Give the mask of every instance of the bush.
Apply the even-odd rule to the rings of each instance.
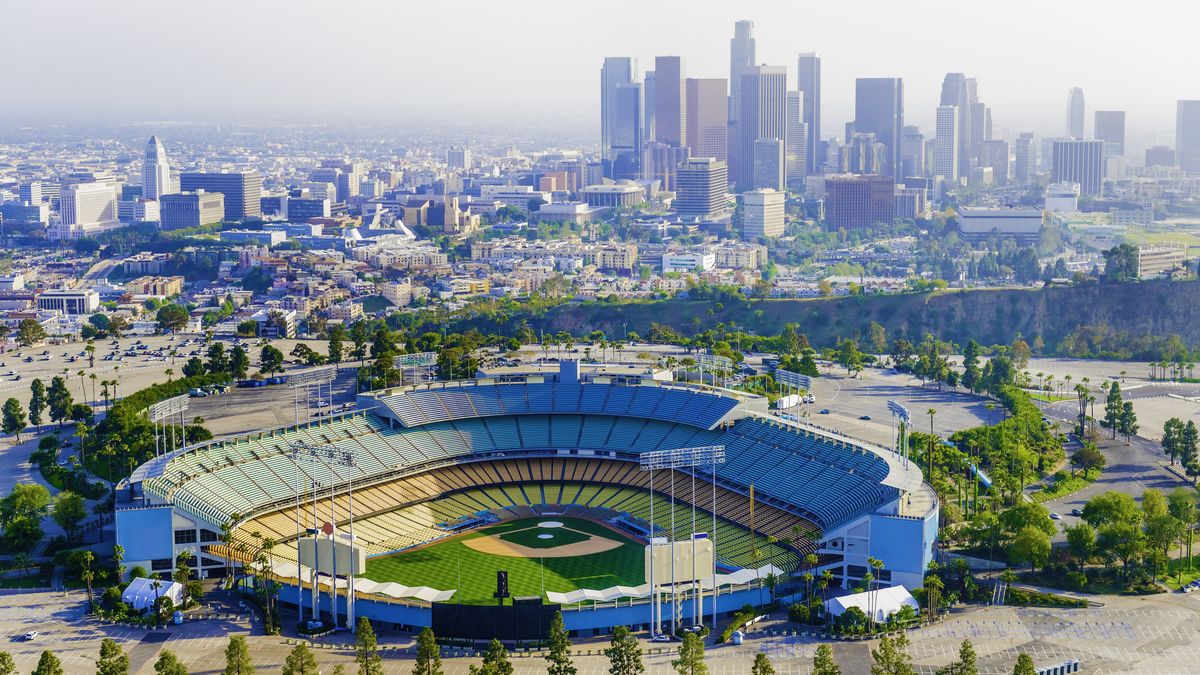
[[[807,624],[810,618],[810,611],[808,607],[802,604],[796,603],[788,607],[788,617],[790,621],[801,624]]]
[[[756,616],[756,609],[751,605],[745,605],[742,609],[735,613],[731,618],[729,623],[722,631],[716,640],[718,644],[727,642],[732,635],[733,631],[737,629],[748,621],[752,619]]]
[[[1008,605],[1042,607],[1069,608],[1080,608],[1088,606],[1086,601],[1047,593],[1028,591],[1021,589],[1009,588],[1004,603]]]

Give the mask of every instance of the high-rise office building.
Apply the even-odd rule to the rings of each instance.
[[[1028,184],[1035,178],[1037,162],[1036,147],[1033,132],[1022,132],[1016,141],[1014,147],[1014,166],[1013,173],[1015,181],[1020,184]]]
[[[778,138],[759,138],[754,141],[752,153],[753,159],[753,176],[751,185],[753,189],[769,189],[782,191],[785,187],[786,175],[785,142]]]
[[[894,177],[901,173],[900,147],[903,125],[903,84],[901,78],[857,78],[856,83],[856,93],[854,129],[856,133],[874,133],[879,142],[887,147],[888,159],[885,174]]]
[[[985,140],[981,143],[977,163],[978,167],[991,168],[994,182],[998,186],[1003,186],[1008,183],[1009,173],[1009,143],[1004,140]]]
[[[743,240],[754,241],[761,237],[778,237],[784,233],[786,224],[785,203],[785,193],[771,189],[756,189],[742,194],[743,208]]]
[[[1052,152],[1052,183],[1079,183],[1081,195],[1090,196],[1101,195],[1103,187],[1103,142],[1098,140],[1073,138],[1054,140]]]
[[[728,154],[727,146],[728,132],[728,82],[723,78],[688,78],[686,82],[687,135],[687,144],[692,157],[711,157],[726,162]]]
[[[938,120],[950,113],[942,111],[944,106],[955,106],[956,132],[952,135],[944,134],[939,121],[937,134],[938,144],[936,152],[940,158],[946,152],[953,152],[956,157],[954,164],[955,173],[953,177],[935,170],[935,174],[941,174],[948,180],[957,180],[958,176],[969,171],[971,165],[970,144],[972,132],[972,116],[973,108],[970,101],[969,83],[973,84],[973,80],[968,80],[963,73],[947,73],[943,80],[939,107],[937,112]],[[944,157],[934,162],[944,169],[950,168]],[[952,149],[946,147],[942,140],[954,144]]]
[[[856,174],[877,174],[885,171],[888,159],[888,151],[885,145],[877,141],[875,134],[871,133],[855,133],[841,149],[838,165],[840,172]]]
[[[142,170],[143,198],[158,200],[162,195],[173,192],[171,184],[170,171],[166,153],[164,148],[157,136],[152,136],[149,140],[145,150]]]
[[[347,203],[349,199],[358,195],[361,181],[365,173],[365,164],[339,158],[322,160],[319,170],[334,170],[335,174],[313,172],[313,180],[320,180],[333,183],[336,187],[336,202]],[[463,159],[469,160],[469,152]],[[318,175],[324,176],[318,179]]]
[[[241,171],[237,172],[187,172],[180,175],[180,191],[191,192],[202,190],[209,192],[218,192],[224,194],[225,220],[240,220],[246,218],[255,218],[261,216],[261,197],[263,181],[262,175],[254,171]]]
[[[467,148],[462,146],[452,146],[447,152],[446,160],[448,167],[455,169],[470,170],[473,166],[472,152]],[[327,197],[334,197],[336,201],[336,195],[324,195]]]
[[[160,221],[162,230],[175,230],[196,227],[220,222],[224,217],[225,212],[224,195],[220,193],[209,193],[202,190],[164,195],[160,198]]]
[[[1185,171],[1192,173],[1200,173],[1200,100],[1178,100],[1177,105],[1176,150],[1176,163]]]
[[[731,124],[735,124],[740,120],[742,75],[742,70],[755,64],[756,58],[756,44],[753,36],[754,22],[747,20],[740,20],[735,23],[735,33],[730,43],[730,80],[731,86],[728,116]]]
[[[679,148],[658,141],[645,143],[643,147],[642,174],[643,179],[659,181],[660,190],[674,191],[676,187],[676,171],[679,164],[688,158],[688,151],[687,147]]]
[[[902,141],[902,171],[904,177],[925,177],[925,139],[918,126],[904,126]]]
[[[23,203],[36,204],[42,203],[43,199],[43,183],[36,181],[21,182],[18,189],[18,200]]]
[[[654,99],[655,114],[654,121],[654,140],[677,148],[687,146],[686,131],[687,117],[684,66],[682,56],[660,56],[655,58]]]
[[[643,101],[643,139],[645,143],[655,142],[656,128],[656,71],[647,71],[643,77],[643,87],[642,91]]]
[[[734,181],[740,192],[754,187],[754,142],[761,138],[778,139],[786,144],[786,67],[758,65],[743,69],[740,90],[741,99],[740,110],[742,117],[738,124],[740,153],[736,156]]]
[[[615,158],[614,143],[617,134],[619,97],[618,86],[634,84],[636,76],[636,59],[629,57],[608,57],[604,59],[601,71],[601,147],[604,159],[607,167]],[[641,128],[641,120],[637,125]]]
[[[785,184],[789,189],[802,190],[808,173],[808,157],[807,144],[808,136],[803,117],[804,109],[804,93],[799,91],[791,91],[786,93],[786,137],[785,160]]]
[[[614,92],[615,110],[612,143],[610,148],[611,158],[606,165],[606,176],[615,179],[637,179],[641,174],[642,149],[644,141],[642,84],[637,83],[617,85]]]
[[[814,175],[821,172],[824,162],[818,150],[821,138],[821,58],[815,53],[803,53],[798,56],[797,71],[797,89],[803,97],[803,111],[802,120],[806,127],[807,175]]]
[[[1096,111],[1094,118],[1094,138],[1104,141],[1106,155],[1124,156],[1125,132],[1125,111]]]
[[[60,221],[52,225],[48,230],[48,237],[53,240],[70,240],[77,239],[120,226],[115,186],[104,182],[94,182],[71,185],[63,188],[60,198]]]
[[[724,162],[710,157],[689,158],[676,169],[676,195],[674,206],[681,217],[687,219],[699,218],[705,220],[721,217],[726,214],[728,206],[727,188],[728,184],[727,168]]]
[[[1085,102],[1083,89],[1076,87],[1071,89],[1068,96],[1067,111],[1067,133],[1070,138],[1084,138],[1085,134]]]
[[[936,138],[933,174],[952,186],[957,187],[960,175],[960,163],[963,157],[959,134],[962,130],[960,115],[962,108],[956,105],[948,104],[938,106],[936,113]]]
[[[1169,167],[1175,166],[1176,162],[1175,152],[1172,148],[1165,146],[1154,146],[1145,150],[1145,167],[1154,167],[1158,166]]]
[[[892,225],[895,217],[895,183],[890,177],[877,175],[835,175],[825,177],[825,222],[829,229],[861,229],[880,224]]]

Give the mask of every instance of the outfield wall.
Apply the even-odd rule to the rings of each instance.
[[[650,602],[638,601],[631,604],[627,599],[613,602],[562,606],[565,627],[583,637],[609,634],[615,626],[624,625],[636,630],[647,630],[650,618]],[[424,605],[360,598],[356,603],[357,616],[367,616],[378,628],[410,630],[430,625],[432,621],[432,608],[428,605]],[[748,604],[757,606],[770,601],[769,591],[764,587],[740,589],[721,593],[717,599],[718,625],[725,618]],[[280,588],[278,598],[281,603],[294,608],[296,597],[295,585],[283,583]],[[681,603],[683,625],[693,625],[694,621],[695,603],[686,598]],[[703,603],[703,624],[711,624],[711,598],[706,596]],[[346,617],[346,597],[338,595],[338,607],[343,625]],[[319,604],[322,612],[330,612],[330,599],[327,593],[322,593]],[[662,617],[672,616],[671,603],[665,599],[661,604]],[[303,595],[306,616],[310,610],[311,595],[306,587]]]

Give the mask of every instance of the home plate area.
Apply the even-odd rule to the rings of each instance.
[[[612,550],[621,547],[623,542],[568,527],[559,521],[544,520],[531,523],[528,527],[512,529],[464,540],[463,545],[479,552],[493,555],[526,558],[562,558],[589,555]]]

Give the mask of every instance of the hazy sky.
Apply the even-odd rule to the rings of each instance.
[[[524,122],[597,127],[599,65],[605,55],[637,55],[641,71],[651,67],[656,54],[683,54],[688,76],[728,77],[729,43],[735,19],[755,20],[758,62],[786,66],[794,78],[797,53],[816,50],[823,57],[824,136],[840,135],[853,110],[853,81],[856,76],[902,76],[906,82],[906,118],[930,132],[942,76],[952,70],[978,77],[980,98],[992,106],[996,131],[1030,128],[1046,133],[1061,133],[1069,87],[1085,89],[1089,134],[1095,109],[1125,109],[1130,139],[1165,140],[1174,132],[1175,99],[1200,97],[1195,51],[1200,9],[1185,0],[1098,1],[1064,0],[1005,0],[1001,2],[852,0],[845,2],[654,0],[467,2],[424,0],[207,0],[199,3],[164,0],[3,0],[0,9],[6,65],[5,94],[0,97],[0,122],[36,123],[39,119],[184,120],[276,119],[280,120]]]

